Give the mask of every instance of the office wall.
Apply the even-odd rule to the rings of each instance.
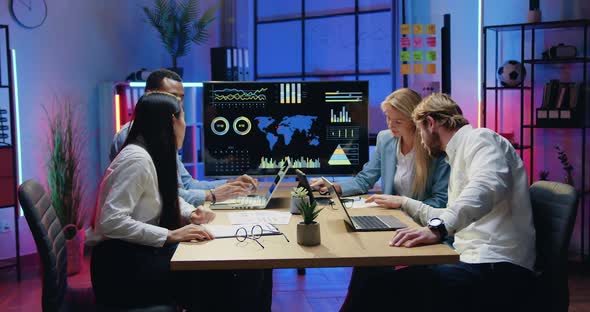
[[[115,0],[87,1],[66,0],[48,1],[48,18],[40,28],[30,30],[22,28],[14,21],[9,12],[10,0],[0,0],[0,24],[8,24],[10,29],[11,45],[16,51],[18,64],[19,94],[21,110],[22,179],[34,179],[45,183],[46,131],[47,124],[43,106],[52,107],[56,98],[62,100],[67,97],[77,106],[87,139],[83,155],[86,161],[87,207],[94,205],[96,188],[102,174],[98,168],[98,143],[97,136],[100,126],[98,122],[98,83],[105,81],[123,81],[130,72],[146,67],[151,69],[171,66],[171,61],[153,30],[144,20],[141,6],[154,3],[150,0],[121,1]],[[179,59],[179,65],[185,68],[184,79],[188,81],[201,81],[209,78],[209,48],[218,45],[219,39],[218,29],[219,25],[217,21],[211,25],[209,41],[201,46],[193,46],[189,55]],[[0,234],[0,259],[14,257],[14,229]],[[21,254],[28,254],[36,251],[26,221],[21,217]],[[12,209],[1,209],[0,220],[13,220]],[[213,0],[201,1],[206,9]]]

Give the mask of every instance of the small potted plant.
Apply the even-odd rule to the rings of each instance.
[[[170,55],[173,67],[170,69],[176,72],[182,77],[183,69],[178,67],[177,59],[188,54],[190,50],[191,42],[198,45],[205,43],[208,37],[207,29],[215,18],[215,12],[221,6],[221,1],[214,4],[200,16],[200,1],[196,0],[154,0],[153,7],[142,7],[148,21],[158,33],[161,41]]]
[[[321,241],[320,229],[320,225],[318,222],[314,221],[323,209],[316,209],[317,205],[315,201],[311,202],[307,201],[303,201],[299,204],[298,208],[304,220],[297,225],[297,240],[298,244],[305,246],[312,246],[319,245]]]
[[[301,203],[305,202],[309,203],[309,199],[308,192],[305,188],[301,187],[294,187],[291,193],[290,212],[293,214],[300,214],[299,207]]]
[[[574,186],[573,179],[573,174],[572,176],[573,167],[569,162],[567,155],[559,146],[555,146],[555,148],[558,154],[558,158],[560,161],[566,174],[565,178],[564,179],[564,183]]]

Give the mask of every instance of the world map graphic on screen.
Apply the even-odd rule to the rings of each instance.
[[[313,146],[319,146],[319,136],[311,131],[313,125],[317,120],[318,116],[298,115],[294,116],[285,116],[277,125],[277,121],[274,118],[266,116],[260,116],[253,119],[257,122],[257,126],[260,131],[264,133],[269,145],[270,151],[274,148],[279,139],[279,135],[283,137],[285,145],[289,145],[291,143],[294,133],[299,132],[305,135],[308,140],[308,145]]]

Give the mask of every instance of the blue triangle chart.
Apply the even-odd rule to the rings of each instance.
[[[329,165],[351,165],[351,163],[340,145],[338,145],[335,150],[333,154],[328,162]]]

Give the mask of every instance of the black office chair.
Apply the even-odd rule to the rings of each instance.
[[[533,301],[538,304],[537,311],[568,311],[569,299],[567,256],[568,248],[573,229],[578,203],[578,194],[572,186],[557,182],[537,181],[530,188],[530,192],[536,235],[536,241],[537,255],[535,267],[538,275]]]
[[[94,301],[94,296],[91,288],[81,289],[69,289],[67,280],[66,244],[62,226],[51,203],[51,199],[45,191],[43,186],[33,180],[27,180],[18,189],[19,201],[34,238],[41,261],[42,269],[42,311],[111,311],[126,312],[139,311],[162,312],[176,312],[178,307],[164,305],[138,309],[121,309],[109,307],[97,307]]]

